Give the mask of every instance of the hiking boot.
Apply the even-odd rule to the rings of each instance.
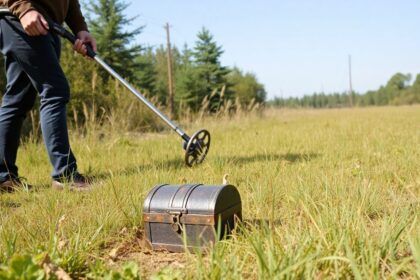
[[[33,187],[23,182],[19,179],[17,178],[15,179],[10,179],[3,182],[0,182],[0,193],[12,193],[20,189],[23,190],[28,190],[32,188]]]
[[[91,180],[90,180],[86,177],[78,173],[76,173],[71,180],[65,181],[63,181],[53,180],[52,184],[52,188],[58,190],[64,190],[67,186],[70,191],[82,192],[89,191],[92,189]]]

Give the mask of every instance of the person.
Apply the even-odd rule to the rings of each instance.
[[[42,133],[52,167],[52,187],[61,190],[67,185],[71,190],[80,191],[89,190],[91,186],[89,180],[78,172],[76,159],[70,147],[66,117],[66,106],[70,97],[70,91],[68,82],[59,63],[61,45],[59,36],[49,31],[48,19],[61,24],[65,22],[78,38],[74,45],[74,50],[81,54],[87,56],[86,44],[90,44],[96,52],[96,41],[89,32],[78,0],[0,0],[0,9],[7,8],[10,14],[0,14],[0,49],[5,59],[6,77],[7,83],[0,110],[0,191],[12,192],[23,185],[18,175],[18,169],[16,162],[22,124],[28,112],[33,107],[37,94],[40,98],[40,117]]]

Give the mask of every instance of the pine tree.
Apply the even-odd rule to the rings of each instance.
[[[135,58],[142,52],[142,47],[137,44],[131,44],[135,37],[142,32],[143,26],[130,31],[125,31],[127,26],[131,24],[134,18],[128,18],[124,15],[124,11],[128,8],[129,4],[121,0],[90,0],[89,4],[86,8],[90,12],[87,17],[91,31],[97,41],[98,47],[98,52],[103,59],[108,63],[119,73],[124,77],[134,82],[136,81],[135,70],[139,65]],[[100,70],[100,76],[106,81],[108,76],[103,70]]]
[[[221,46],[218,46],[208,29],[204,28],[198,33],[198,40],[194,49],[193,55],[195,59],[195,62],[198,68],[198,76],[203,82],[203,88],[198,93],[198,100],[203,100],[205,96],[209,96],[214,90],[220,91],[222,87],[227,85],[226,75],[231,71],[221,65],[220,58],[224,52]],[[221,97],[217,95],[211,100],[212,108],[217,108]]]
[[[152,47],[149,47],[140,55],[136,59],[136,63],[137,65],[135,73],[136,77],[136,86],[140,89],[142,93],[147,95],[152,96],[156,95],[156,71],[154,66],[155,62],[155,58]]]
[[[200,107],[201,100],[199,100],[200,92],[205,86],[205,84],[201,78],[200,80],[198,69],[194,64],[193,57],[193,51],[185,45],[180,57],[179,65],[176,67],[175,76],[176,98],[176,102],[181,110],[186,110],[184,109],[189,108],[195,111]]]
[[[160,46],[160,47],[156,48],[154,54],[154,70],[156,74],[155,79],[156,96],[157,96],[160,102],[165,103],[167,98],[169,94],[168,87],[168,76],[167,57],[167,53],[164,47]]]

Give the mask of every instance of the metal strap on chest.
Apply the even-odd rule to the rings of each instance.
[[[181,220],[182,216],[188,214],[187,204],[190,196],[193,191],[202,184],[197,184],[195,185],[185,185],[181,187],[177,190],[169,201],[168,210],[167,209],[168,214],[172,216],[172,226],[173,230],[179,234],[183,232],[184,227]],[[179,201],[176,200],[176,197],[181,193],[185,192],[185,195],[181,195],[182,199],[181,205],[179,205]]]
[[[237,212],[236,206],[229,209],[221,214],[215,215],[214,213],[202,214],[193,214],[189,213],[191,209],[187,209],[187,205],[192,193],[197,187],[202,186],[202,184],[195,185],[186,185],[179,188],[171,197],[168,202],[167,210],[163,213],[159,212],[158,213],[150,212],[150,204],[143,214],[143,218],[146,223],[154,223],[175,224],[174,229],[177,233],[182,233],[182,229],[184,224],[215,226],[220,218],[222,220]],[[186,192],[182,199],[182,203],[176,204],[175,202],[176,196],[182,189]],[[152,200],[157,191],[162,187],[169,186],[167,185],[159,185],[152,191],[151,198]]]

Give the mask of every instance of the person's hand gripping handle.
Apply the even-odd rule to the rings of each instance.
[[[83,53],[87,56],[93,59],[94,59],[97,54],[96,53],[96,44],[93,40],[93,42],[84,43],[73,34],[67,30],[67,29],[60,25],[52,21],[48,21],[48,24],[51,31],[66,39],[72,43],[76,50]]]

